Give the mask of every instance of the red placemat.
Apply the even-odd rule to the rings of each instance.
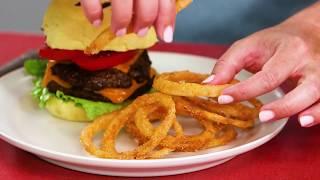
[[[173,176],[153,178],[151,179],[260,179],[320,179],[320,126],[306,129],[300,127],[295,117],[292,117],[288,124],[280,134],[272,140],[261,147],[239,156],[228,162],[218,166],[209,169],[187,174]],[[0,165],[0,179],[75,179],[79,180],[84,179],[127,179],[88,174],[67,169],[50,164],[29,153],[14,147],[5,142],[0,139],[0,152],[1,156]],[[31,49],[40,47],[43,43],[43,37],[34,35],[27,35],[7,33],[0,33],[0,66],[13,58]],[[152,49],[156,50],[178,52],[214,57],[218,57],[226,50],[225,46],[208,45],[200,44],[160,44]]]

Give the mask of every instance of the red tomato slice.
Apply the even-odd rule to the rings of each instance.
[[[137,51],[118,52],[114,52],[108,51],[102,52],[96,55],[87,55],[82,52],[84,51],[76,50],[66,50],[52,49],[47,47],[42,49],[39,52],[40,57],[57,61],[70,61],[76,64],[82,68],[87,70],[94,71],[101,70],[113,67],[126,62],[132,59],[137,53]]]
[[[41,49],[40,49],[39,53],[40,57],[53,60],[60,61],[71,61],[71,59],[82,56],[84,53],[82,51],[76,50],[66,50],[52,49],[48,47],[45,48]]]

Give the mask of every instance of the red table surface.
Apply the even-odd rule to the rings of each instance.
[[[256,149],[241,155],[226,163],[212,168],[196,172],[173,176],[151,178],[154,179],[249,179],[320,179],[320,126],[306,129],[299,126],[296,117],[292,117],[282,132],[272,140],[264,145]],[[0,141],[0,153],[1,157],[0,164],[0,179],[102,179],[123,179],[121,178],[95,175],[74,171],[50,164],[40,159],[34,155],[19,149],[1,140]],[[28,35],[9,33],[0,33],[0,65],[2,65],[10,60],[31,49],[37,48],[43,45],[43,37],[34,35]],[[174,44],[160,44],[153,48],[154,50],[187,53],[212,57],[217,58],[226,50],[226,46],[199,44]]]

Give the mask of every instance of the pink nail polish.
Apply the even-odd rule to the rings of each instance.
[[[140,29],[137,33],[137,34],[139,37],[143,37],[148,33],[149,27],[147,27]]]
[[[266,111],[261,111],[259,114],[259,118],[261,122],[266,122],[271,120],[275,117],[275,113],[274,112],[269,110],[264,110]]]
[[[218,97],[218,103],[221,104],[228,104],[233,102],[234,100],[234,98],[232,96],[228,95],[222,95]]]
[[[314,121],[314,117],[312,116],[307,115],[305,116],[301,116],[299,119],[299,121],[302,127],[309,127],[313,125],[315,120]]]
[[[118,37],[123,36],[127,33],[127,29],[125,28],[123,28],[121,29],[116,32],[116,36],[120,36]]]
[[[100,27],[101,23],[101,20],[99,19],[96,20],[92,22],[94,23],[92,23],[94,27]]]
[[[202,83],[207,84],[211,83],[214,79],[215,75],[210,75],[208,78],[203,81],[202,82]]]
[[[164,38],[164,42],[169,43],[171,43],[173,40],[173,30],[172,26],[167,26],[164,31],[163,38]]]

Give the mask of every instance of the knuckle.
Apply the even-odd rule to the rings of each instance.
[[[152,24],[153,23],[155,19],[154,16],[148,15],[144,15],[142,16],[140,17],[142,18],[139,18],[140,23],[143,24]]]
[[[232,47],[238,47],[243,45],[244,41],[242,38],[241,40],[239,40],[235,41],[232,45]]]
[[[226,59],[222,59],[218,61],[217,60],[216,66],[221,67],[228,65],[227,64]]]
[[[213,74],[219,73],[225,68],[223,68],[226,64],[225,60],[222,59],[218,61],[217,62],[214,66],[213,70],[212,71]]]
[[[123,14],[119,14],[116,19],[116,21],[119,25],[124,26],[129,24],[131,20],[131,14],[129,13],[121,13]]]
[[[275,73],[267,71],[268,72],[263,72],[263,74],[261,76],[261,81],[263,88],[263,89],[268,91],[274,89],[275,87],[278,83],[279,82],[278,77]]]
[[[274,107],[278,110],[278,115],[282,117],[289,116],[293,115],[292,114],[292,105],[287,103],[288,102],[282,102],[278,104],[279,105]]]
[[[295,51],[299,53],[299,52],[302,53],[308,52],[309,49],[307,44],[305,40],[302,37],[298,36],[292,36],[289,42],[291,45],[295,50]]]
[[[234,42],[232,46],[239,47],[245,47],[249,46],[253,44],[254,41],[255,43],[255,36],[253,35],[251,35],[245,38],[243,38]]]
[[[320,90],[319,85],[316,85],[316,83],[312,83],[308,88],[309,93],[308,91],[306,94],[310,99],[314,99],[316,100],[320,98]]]
[[[234,98],[236,98],[238,100],[242,100],[246,99],[251,98],[250,95],[250,93],[248,93],[248,90],[245,85],[239,85],[236,90],[235,92],[234,90],[234,96],[233,94]]]
[[[224,71],[228,70],[228,72],[235,73],[236,73],[237,69],[237,66],[231,62],[225,59],[221,59],[217,64],[216,70],[217,69],[218,69],[222,71]]]

